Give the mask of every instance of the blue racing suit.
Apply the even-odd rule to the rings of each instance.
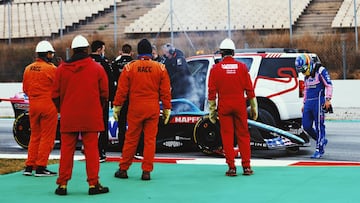
[[[314,70],[315,74],[305,77],[304,103],[302,124],[304,129],[308,134],[311,137],[316,141],[316,149],[320,151],[324,151],[323,144],[324,146],[325,138],[324,112],[323,107],[326,99],[330,100],[332,97],[333,88],[329,73],[328,72],[325,67],[321,66]]]

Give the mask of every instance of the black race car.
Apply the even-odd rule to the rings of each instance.
[[[195,151],[199,150],[207,154],[222,154],[222,147],[219,122],[215,124],[211,123],[208,118],[207,112],[202,111],[193,103],[186,99],[173,99],[171,116],[168,124],[164,125],[162,121],[162,111],[159,112],[160,119],[156,145],[157,151],[162,152],[172,152]],[[309,137],[301,130],[301,126],[295,126],[287,131],[282,130],[266,124],[266,120],[262,117],[262,113],[260,110],[258,122],[249,120],[249,128],[251,136],[251,145],[253,149],[277,149],[284,148],[292,152],[297,152],[301,146],[309,146]],[[13,126],[13,132],[15,140],[22,148],[27,148],[30,140],[31,131],[29,121],[28,109],[29,105],[27,97],[24,93],[17,93],[14,97],[7,99],[0,99],[0,101],[10,101],[14,110],[15,118]],[[109,114],[109,149],[121,150],[124,138],[119,137],[117,123],[113,118],[111,108]],[[59,121],[55,143],[60,144]],[[237,147],[235,142],[234,147]]]

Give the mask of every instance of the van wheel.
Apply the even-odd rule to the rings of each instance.
[[[27,149],[30,141],[30,137],[31,133],[29,117],[28,112],[27,112],[20,114],[15,120],[13,126],[13,133],[15,141],[19,144],[22,148]]]

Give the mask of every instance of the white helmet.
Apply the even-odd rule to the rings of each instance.
[[[35,51],[36,53],[49,52],[55,52],[54,48],[53,47],[48,41],[44,40],[42,41],[40,41],[37,45]]]
[[[220,45],[219,49],[222,50],[226,50],[224,49],[229,50],[235,50],[235,45],[233,41],[229,38],[227,38],[223,40]]]
[[[86,38],[81,35],[77,35],[72,41],[71,48],[74,49],[74,48],[87,47],[89,46],[89,44]]]

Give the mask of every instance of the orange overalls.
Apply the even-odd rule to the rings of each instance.
[[[234,133],[236,137],[242,161],[242,166],[245,168],[250,167],[251,148],[250,147],[250,135],[248,130],[246,98],[244,96],[244,91],[249,99],[250,99],[255,97],[254,90],[247,67],[243,64],[238,62],[230,56],[223,59],[220,63],[214,65],[210,73],[208,87],[208,100],[215,100],[218,95],[218,113],[220,124],[220,131],[222,139],[223,148],[225,153],[226,162],[230,168],[235,168]]]
[[[31,131],[31,135],[28,150],[28,157],[25,163],[27,167],[32,165],[34,169],[39,166],[47,167],[49,156],[53,148],[56,135],[57,122],[58,120],[57,111],[51,97],[51,92],[55,76],[56,68],[54,64],[46,62],[42,59],[38,58],[35,62],[27,66],[25,69],[23,77],[23,90],[29,98],[29,114]]]
[[[122,106],[127,99],[128,94],[129,96],[129,105],[127,117],[128,125],[128,129],[125,135],[125,140],[122,152],[122,158],[119,164],[121,170],[128,170],[135,154],[142,130],[144,133],[144,158],[142,164],[142,171],[152,172],[153,168],[153,161],[156,149],[156,138],[158,130],[158,127],[160,108],[159,102],[161,99],[164,109],[171,109],[171,101],[170,80],[168,74],[164,65],[154,61],[147,57],[143,57],[138,60],[135,60],[126,65],[119,79],[118,86],[114,101],[114,106]]]

